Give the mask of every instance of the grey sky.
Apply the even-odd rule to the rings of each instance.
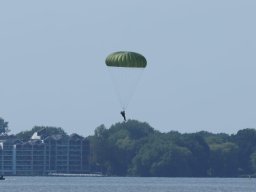
[[[142,54],[148,59],[148,66],[143,75],[127,111],[127,117],[147,122],[156,129],[165,132],[172,130],[183,132],[194,132],[202,130],[217,132],[235,133],[240,129],[250,127],[256,127],[255,111],[256,107],[256,74],[256,27],[255,23],[256,13],[256,0],[217,0],[213,1],[201,0],[178,0],[174,1],[166,0],[151,1],[147,0],[108,0],[54,1],[50,0],[38,1],[7,1],[1,0],[0,7],[0,116],[9,122],[9,126],[13,133],[30,129],[35,125],[54,126],[62,127],[69,133],[76,132],[85,136],[92,134],[95,128],[101,124],[110,125],[122,120],[119,112],[121,110],[104,62],[107,55],[112,52],[122,50],[134,51]]]

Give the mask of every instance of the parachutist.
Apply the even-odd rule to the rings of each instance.
[[[120,113],[124,119],[125,123],[126,121],[125,111],[121,111]]]

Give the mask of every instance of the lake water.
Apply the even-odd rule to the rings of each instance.
[[[0,192],[88,192],[158,192],[256,192],[256,179],[242,178],[160,178],[126,177],[6,177],[6,180],[0,182]]]

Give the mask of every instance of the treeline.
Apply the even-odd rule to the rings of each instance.
[[[139,122],[135,120],[130,120],[125,123],[118,123],[107,129],[103,124],[96,128],[94,135],[87,137],[90,144],[89,159],[91,172],[101,172],[106,175],[117,176],[137,176],[160,177],[227,177],[256,176],[256,130],[247,128],[239,131],[235,134],[230,135],[223,133],[215,134],[203,131],[195,133],[190,133],[182,134],[176,131],[171,131],[167,133],[162,133],[156,130],[146,123]],[[34,132],[44,129],[50,135],[59,134],[68,135],[62,128],[36,126],[28,131],[24,131],[12,136],[8,136],[8,122],[6,122],[0,117],[0,137],[14,137],[25,141],[30,139]]]
[[[102,172],[107,175],[126,176],[173,177],[224,177],[255,176],[256,170],[256,129],[244,129],[237,132],[237,134],[229,135],[224,133],[216,134],[203,131],[195,133],[186,134],[182,134],[176,131],[171,131],[167,133],[162,133],[153,129],[150,125],[133,120],[123,123],[118,123],[112,126],[108,130],[103,124],[95,129],[95,134],[89,137],[91,145],[91,169]]]

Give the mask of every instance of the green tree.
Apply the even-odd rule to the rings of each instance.
[[[233,136],[233,140],[239,147],[239,154],[238,158],[239,162],[239,167],[240,173],[241,175],[248,174],[252,174],[253,170],[251,164],[251,156],[256,150],[256,130],[247,128],[248,129],[245,129],[238,131],[236,135]]]
[[[238,174],[238,157],[239,147],[234,143],[228,142],[224,142],[226,143],[220,143],[222,144],[217,143],[210,145],[211,154],[210,157],[210,164],[209,166],[211,171],[209,172],[209,176],[222,177],[226,177],[237,176]]]
[[[96,128],[94,136],[90,138],[92,142],[91,144],[94,152],[93,153],[92,164],[94,168],[98,166],[104,173],[112,175],[118,175],[123,176],[127,175],[130,169],[132,160],[135,155],[140,147],[143,143],[144,138],[145,138],[149,135],[154,133],[154,130],[146,123],[141,123],[134,120],[130,120],[125,123],[118,123],[112,126],[107,130],[104,125],[102,125]]]
[[[128,175],[139,176],[156,176],[160,177],[165,176],[172,177],[185,176],[204,177],[208,176],[223,177],[234,177],[243,174],[251,174],[256,172],[256,131],[253,129],[240,130],[236,135],[230,135],[222,133],[216,134],[203,131],[197,133],[183,134],[176,131],[171,131],[167,133],[162,133],[155,130],[146,123],[142,123],[134,120],[130,120],[125,123],[117,123],[113,125],[108,129],[103,125],[96,128],[94,135],[89,137],[92,152],[91,159],[92,170],[101,171],[109,175],[113,175],[124,176]]]
[[[152,170],[151,168],[154,162],[158,162],[162,156],[166,151],[166,146],[168,146],[168,144],[164,144],[159,137],[154,135],[149,138],[148,139],[146,143],[142,146],[136,155],[133,159],[132,163],[132,167],[130,171],[132,173],[131,174],[139,176],[152,176]]]
[[[192,153],[187,148],[174,145],[170,145],[169,147],[161,157],[158,161],[154,162],[151,167],[151,174],[152,176],[173,177],[182,177],[180,176],[187,177],[192,176],[191,168],[189,163],[192,158]]]
[[[3,135],[7,135],[10,130],[8,128],[8,122],[4,121],[4,119],[0,117],[0,136]]]
[[[192,154],[190,150],[185,147],[177,146],[176,143],[179,139],[180,135],[176,132],[171,132],[167,134],[158,133],[151,135],[140,149],[134,158],[131,171],[133,175],[144,176],[159,176],[157,177],[166,176],[190,176],[192,175],[191,171],[190,162],[192,159]]]
[[[109,149],[107,139],[108,138],[107,133],[108,135],[106,127],[104,125],[100,125],[100,126],[96,128],[94,132],[94,136],[89,137],[91,155],[91,171],[99,171],[104,173],[105,174],[109,174],[110,170],[111,170],[111,166],[110,166],[108,161],[109,157]]]
[[[256,151],[254,152],[250,155],[250,159],[252,168],[254,175],[256,175]]]
[[[190,167],[192,168],[193,176],[198,177],[202,177],[207,176],[207,171],[209,167],[209,164],[210,150],[208,145],[204,139],[200,134],[201,133],[196,133],[192,134],[186,134],[182,135],[182,139],[178,142],[179,145],[185,147],[190,150],[190,151],[192,154],[192,158],[190,162]]]

